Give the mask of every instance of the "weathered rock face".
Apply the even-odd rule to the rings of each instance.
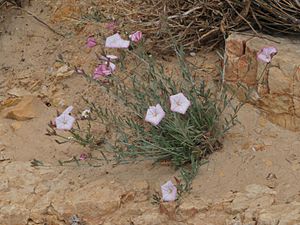
[[[55,225],[71,225],[70,219],[75,216],[85,225],[122,225],[126,224],[143,225],[158,225],[162,224],[171,225],[217,225],[272,225],[277,224],[281,225],[300,224],[300,203],[293,198],[289,203],[277,203],[276,198],[277,193],[268,187],[255,184],[248,185],[243,192],[230,193],[220,200],[214,201],[191,195],[185,196],[178,202],[162,202],[158,205],[151,204],[151,189],[146,181],[141,180],[125,185],[114,180],[109,182],[105,179],[86,180],[87,177],[75,176],[74,171],[65,168],[49,167],[31,167],[29,163],[11,162],[1,162],[0,167],[1,178],[0,183],[0,224],[19,225],[27,224],[34,225],[50,224]]]
[[[256,97],[252,102],[258,107],[267,112],[268,118],[273,122],[288,129],[295,130],[300,130],[300,61],[299,57],[300,53],[300,40],[293,40],[270,37],[257,38],[246,34],[232,34],[226,41],[226,49],[227,61],[225,69],[225,78],[227,82],[234,83],[241,82],[249,87]],[[273,58],[270,64],[266,64],[257,60],[257,52],[262,48],[267,46],[274,46],[278,49],[278,53]]]
[[[38,101],[36,97],[32,96],[24,96],[17,105],[14,106],[10,108],[6,114],[6,118],[12,119],[20,121],[28,120],[33,118],[36,117],[36,113],[34,111],[34,104]]]

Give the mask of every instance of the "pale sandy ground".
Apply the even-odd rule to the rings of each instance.
[[[69,23],[69,27],[62,26],[60,30],[66,33],[70,31],[70,35],[66,38],[59,37],[35,20],[30,16],[14,11],[5,17],[0,25],[0,101],[5,100],[9,97],[8,91],[14,88],[25,91],[31,94],[42,96],[43,90],[54,90],[47,92],[35,106],[37,117],[29,121],[17,122],[0,116],[0,142],[6,146],[2,153],[13,161],[30,161],[34,158],[55,165],[58,159],[66,159],[87,150],[74,144],[58,145],[52,139],[45,135],[47,124],[56,114],[57,109],[61,110],[69,104],[74,104],[76,113],[83,110],[84,106],[80,99],[80,94],[95,90],[84,79],[75,74],[57,81],[51,76],[58,66],[54,63],[58,53],[62,53],[68,60],[85,68],[92,70],[95,62],[88,62],[95,59],[93,52],[86,51],[85,44],[86,35],[98,29],[90,25],[77,35]],[[199,174],[194,181],[191,195],[198,196],[206,196],[212,199],[217,199],[229,191],[238,191],[243,189],[246,185],[254,183],[267,185],[278,191],[279,201],[285,201],[292,196],[297,199],[299,195],[300,155],[299,150],[300,138],[299,133],[288,131],[270,123],[261,112],[250,105],[246,105],[239,114],[241,125],[237,125],[226,137],[223,149],[213,154],[209,159],[209,163],[201,167]],[[140,163],[133,165],[119,166],[115,168],[107,167],[94,169],[92,173],[85,174],[92,180],[100,177],[94,174],[103,174],[103,170],[109,169],[109,173],[121,181],[125,181],[143,178],[151,183],[156,184],[163,182],[175,173],[169,168],[160,166],[152,167],[150,163]],[[33,6],[28,8],[42,18],[48,18],[52,11],[51,7],[42,7],[38,1],[32,1]],[[204,67],[210,68],[215,64],[216,56],[211,56],[205,62]],[[201,52],[191,60],[201,62],[205,58]],[[49,101],[53,104],[49,107],[44,104]],[[273,173],[276,177],[271,178]],[[60,28],[56,23],[55,27]],[[34,86],[35,81],[39,82]],[[16,127],[15,131],[12,127]]]

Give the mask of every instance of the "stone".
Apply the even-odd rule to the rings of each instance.
[[[149,185],[147,181],[136,181],[132,184],[135,195],[135,202],[141,202],[149,200]]]
[[[288,77],[288,76],[284,74],[284,72],[277,67],[272,67],[269,69],[268,76],[268,81],[270,92],[270,94],[279,94],[283,95],[287,94],[292,95],[293,89],[292,91],[293,81],[293,77]]]
[[[296,116],[300,118],[300,97],[296,97],[296,95],[293,99],[295,114]]]
[[[246,35],[240,35],[236,33],[234,33],[228,37],[226,41],[226,46],[225,50],[227,55],[231,57],[231,56],[240,57],[245,54],[245,46],[247,41],[253,37]]]
[[[236,87],[239,82],[245,85],[253,92],[259,95],[249,102],[266,112],[268,120],[278,125],[291,130],[300,131],[300,121],[299,104],[297,100],[300,96],[300,63],[299,59],[300,45],[300,40],[290,40],[287,38],[271,37],[264,35],[261,37],[251,37],[251,35],[233,33],[227,38],[225,48],[227,59],[225,67],[225,80],[229,83],[234,84]],[[257,54],[260,49],[266,46],[274,46],[278,49],[278,53],[274,56],[270,64],[266,64],[257,60]],[[277,40],[279,42],[271,42],[270,38]]]
[[[118,187],[114,188],[101,183],[95,181],[78,190],[70,195],[69,198],[76,209],[76,213],[80,214],[84,214],[86,218],[90,220],[94,220],[96,219],[112,213],[119,209],[121,202],[121,197],[124,192],[121,187],[121,185],[119,189]],[[97,201],[94,200],[97,199]]]
[[[159,209],[161,214],[163,214],[167,215],[169,219],[174,220],[176,219],[176,212],[177,206],[176,202],[162,202],[161,204],[160,202]]]
[[[266,209],[261,210],[258,214],[257,219],[257,225],[289,225],[300,224],[300,208],[299,203],[295,204],[291,203],[292,204],[285,204],[275,205],[270,207]]]
[[[165,225],[169,224],[166,217],[160,214],[159,213],[159,212],[148,211],[142,215],[132,219],[132,223],[135,225],[160,225],[165,224]],[[173,223],[170,224],[174,224],[174,221]]]
[[[57,71],[55,75],[56,77],[56,78],[60,79],[64,79],[70,77],[73,73],[74,75],[74,70],[71,70],[68,65],[63,65],[65,66],[60,67]]]
[[[292,96],[288,95],[274,95],[268,94],[270,95],[265,96],[257,101],[257,106],[267,111],[271,109],[273,114],[288,114],[292,116],[291,112],[293,112],[293,109],[294,105]]]
[[[184,219],[192,218],[194,216],[198,213],[202,213],[206,212],[209,209],[210,203],[202,199],[197,199],[190,197],[186,197],[188,198],[184,198],[178,208],[178,214]]]
[[[19,121],[23,121],[31,119],[36,117],[36,113],[34,109],[34,105],[37,100],[37,98],[33,96],[24,96],[18,104],[8,109],[8,112],[7,112],[5,117],[11,119],[13,119]]]
[[[266,186],[256,184],[247,185],[245,189],[247,193],[247,197],[251,198],[255,198],[260,197],[266,194],[271,195],[276,195],[276,191],[275,191],[271,189]]]
[[[18,121],[13,122],[10,126],[11,127],[13,131],[17,131],[18,130],[22,127],[22,123]]]
[[[28,91],[24,89],[20,88],[17,88],[15,87],[9,90],[8,91],[7,93],[12,96],[18,97],[27,96],[31,95],[32,94]]]
[[[251,185],[249,185],[245,188],[246,192],[247,193],[238,193],[233,201],[229,207],[229,212],[234,214],[241,213],[249,209],[251,210],[263,207],[264,206],[268,206],[273,204],[274,200],[274,195],[276,195],[276,192],[269,188],[265,186],[254,184]]]

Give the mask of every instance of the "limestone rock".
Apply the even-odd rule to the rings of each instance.
[[[179,207],[178,208],[178,212],[181,217],[185,219],[191,218],[197,214],[198,213],[202,213],[208,210],[210,205],[210,203],[209,202],[202,199],[197,199],[190,197],[188,197],[183,199]]]
[[[246,186],[246,193],[238,193],[235,199],[234,199],[229,207],[230,212],[234,214],[243,212],[250,208],[251,209],[255,209],[255,210],[272,205],[275,200],[273,196],[277,193],[276,192],[265,186],[258,185],[254,184]],[[249,210],[248,213],[250,213]]]
[[[271,207],[260,211],[260,212],[257,219],[257,225],[289,225],[300,224],[300,207],[299,203],[294,203],[290,204],[283,204],[271,206]]]
[[[36,97],[32,96],[24,96],[18,104],[10,108],[6,114],[6,118],[22,121],[28,120],[33,118],[36,117],[36,113],[34,109],[34,105],[37,100]]]
[[[174,220],[175,220],[176,216],[176,212],[177,206],[176,202],[162,202],[161,204],[160,202],[159,210],[160,208],[160,213],[163,214],[167,215],[169,219]]]
[[[225,50],[227,58],[227,62],[225,66],[225,78],[227,82],[234,84],[241,82],[252,90],[252,92],[259,95],[250,102],[265,111],[270,121],[291,130],[300,130],[300,114],[299,112],[300,104],[298,100],[300,96],[300,63],[299,59],[300,45],[300,40],[292,41],[286,38],[271,38],[278,40],[278,43],[272,42],[266,38],[260,38],[245,34],[237,34],[233,33],[227,38]],[[266,46],[274,46],[278,49],[278,53],[274,56],[271,62],[268,66],[264,63],[257,60],[257,54],[260,49]]]

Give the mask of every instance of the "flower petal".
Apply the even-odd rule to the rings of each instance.
[[[184,93],[178,93],[178,94],[170,96],[171,110],[171,111],[176,112],[183,114],[185,114],[191,103],[190,102],[183,94]]]
[[[177,197],[177,190],[176,186],[171,182],[173,181],[169,181],[167,182],[163,185],[161,186],[162,196],[163,201],[167,201],[167,202],[171,201],[175,201]]]
[[[87,43],[87,47],[91,48],[97,45],[96,39],[93,37],[88,37],[87,41],[86,45]]]
[[[276,48],[272,46],[268,47],[265,47],[260,50],[257,55],[257,58],[261,61],[265,63],[270,63],[272,59],[277,53],[278,52]]]
[[[100,56],[100,60],[101,59],[105,61],[118,59],[118,56],[112,55],[108,55],[104,56]]]
[[[107,37],[105,44],[105,47],[110,48],[128,48],[130,43],[129,41],[125,40],[124,41],[118,33],[115,34],[111,36]]]
[[[75,122],[75,118],[67,114],[63,114],[65,113],[61,114],[60,116],[56,117],[55,121],[56,127],[57,129],[66,130],[71,130],[74,122]]]
[[[102,76],[106,76],[111,75],[113,71],[114,71],[116,66],[114,65],[116,64],[110,63],[109,62],[109,66],[106,64],[102,64],[95,68],[94,74],[93,78],[96,79],[97,79]]]
[[[155,105],[157,106],[150,106],[146,114],[145,121],[150,123],[155,126],[157,126],[165,116],[165,112],[164,111],[160,105],[160,104]]]
[[[61,114],[70,114],[73,109],[73,106],[71,106],[67,107],[67,109]]]
[[[132,39],[130,40],[137,43],[138,42],[142,39],[142,35],[143,36],[141,31],[136,31],[136,32],[130,35],[129,34],[129,38]]]

